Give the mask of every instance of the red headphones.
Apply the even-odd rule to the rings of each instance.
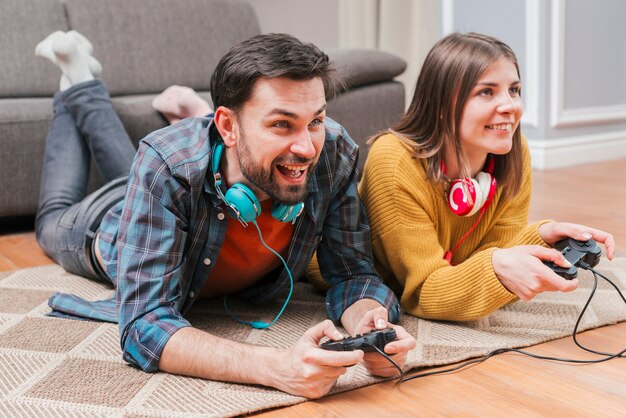
[[[461,244],[471,233],[475,229],[492,200],[496,191],[496,180],[493,175],[495,164],[494,157],[490,155],[486,164],[486,171],[482,171],[477,174],[476,179],[470,178],[462,178],[451,181],[448,191],[446,193],[446,198],[448,205],[452,212],[460,216],[471,216],[480,211],[480,214],[472,226],[461,238],[452,250],[445,251],[444,258],[451,266],[453,254]],[[444,175],[446,174],[446,168],[443,159],[441,163],[442,170]],[[468,193],[471,198],[468,198]]]
[[[491,154],[486,164],[486,171],[482,171],[477,174],[476,178],[462,178],[451,181],[446,196],[448,204],[452,212],[460,216],[471,216],[478,212],[481,208],[487,208],[490,202],[492,201],[496,191],[496,180],[493,175],[495,163],[493,156]],[[446,169],[445,164],[442,159],[441,165],[444,176],[446,173]]]

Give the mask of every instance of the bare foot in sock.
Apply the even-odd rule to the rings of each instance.
[[[56,31],[48,36],[38,44],[35,50],[35,55],[46,58],[56,65],[61,69],[63,74],[60,81],[60,89],[64,90],[73,85],[94,79],[94,77],[100,74],[102,70],[100,63],[91,55],[93,49],[91,44],[84,36],[77,32],[73,31],[66,33],[60,31]]]
[[[64,91],[71,87],[72,85],[71,81],[69,79],[66,75],[63,74],[60,79],[60,88],[59,86],[60,91]]]
[[[59,67],[59,63],[55,54],[52,48],[52,44],[60,37],[64,36],[66,34],[61,31],[55,31],[39,42],[35,49],[35,55],[47,59]],[[63,91],[70,87],[71,83],[67,76],[62,75],[60,81],[60,90]]]
[[[91,72],[87,53],[83,49],[79,47],[74,37],[67,33],[56,38],[52,44],[52,49],[57,59],[58,64],[64,74],[69,80],[72,86],[86,81],[94,80],[94,76]]]
[[[99,61],[93,57],[93,47],[90,41],[83,35],[76,31],[72,30],[66,33],[68,36],[72,37],[83,54],[87,56],[87,62],[90,70],[93,76],[96,77],[100,76],[102,72],[102,67]]]
[[[211,106],[191,88],[183,86],[173,85],[166,89],[153,100],[152,104],[153,108],[163,114],[170,124],[175,123],[187,117],[204,116],[214,111]]]
[[[44,39],[37,44],[35,51],[35,55],[41,57],[48,59],[56,65],[58,65],[57,59],[52,49],[52,45],[55,41],[57,39],[65,34],[64,32],[60,31],[55,31],[49,35]]]

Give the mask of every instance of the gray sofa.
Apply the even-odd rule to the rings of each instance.
[[[152,98],[169,85],[176,84],[190,86],[207,98],[211,72],[220,58],[232,45],[261,32],[252,6],[237,0],[52,0],[0,0],[0,232],[16,217],[33,217],[37,208],[42,159],[44,153],[46,133],[52,116],[52,96],[58,89],[60,73],[50,62],[34,56],[34,48],[39,41],[55,30],[76,30],[86,35],[94,44],[94,54],[104,66],[102,78],[109,89],[117,112],[133,140],[137,142],[148,133],[165,126],[166,122],[151,106]],[[359,50],[327,51],[344,79],[347,90],[329,103],[328,115],[341,122],[356,141],[363,145],[367,137],[390,125],[404,109],[404,86],[392,79],[404,71],[405,63],[398,57],[377,51]],[[90,187],[95,187],[99,181],[94,173]],[[364,162],[366,147],[362,146],[360,164]]]

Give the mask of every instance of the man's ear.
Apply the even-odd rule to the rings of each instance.
[[[214,117],[214,123],[223,140],[226,147],[230,147],[236,145],[237,140],[239,137],[239,131],[238,120],[234,111],[229,108],[221,106],[215,110]]]

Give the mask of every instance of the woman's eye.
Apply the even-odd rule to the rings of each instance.
[[[520,94],[521,92],[521,88],[519,87],[511,87],[509,90],[510,94],[516,96]]]
[[[478,93],[479,96],[489,96],[493,94],[493,93],[492,89],[488,88],[486,89],[480,90]]]

